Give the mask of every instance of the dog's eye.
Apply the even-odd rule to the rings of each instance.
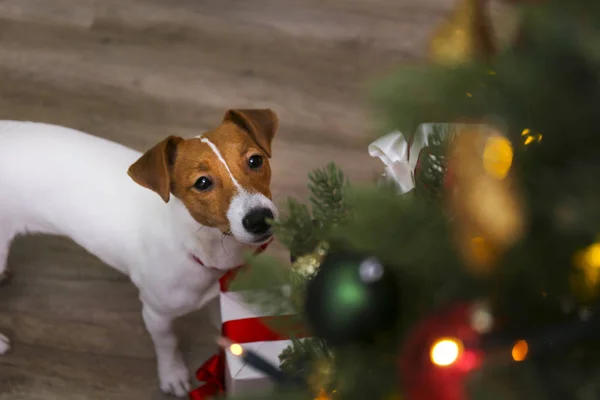
[[[212,182],[209,178],[202,176],[204,177],[200,177],[195,183],[194,186],[197,190],[201,191],[205,191],[211,188],[212,186]]]
[[[256,169],[260,168],[263,164],[263,157],[259,155],[252,155],[248,160],[248,166],[252,169]]]

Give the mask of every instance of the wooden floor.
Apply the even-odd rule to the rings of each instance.
[[[274,147],[274,195],[280,204],[287,196],[305,196],[306,172],[331,160],[341,165],[354,181],[369,181],[382,172],[382,165],[368,157],[366,146],[371,127],[366,100],[370,80],[401,63],[414,61],[423,55],[428,34],[453,5],[453,0],[0,0],[0,118],[52,122],[76,128],[144,150],[169,134],[195,135],[218,124],[227,107],[272,107],[280,116],[281,128]],[[130,282],[64,238],[30,237],[16,240],[8,264],[16,274],[10,286],[0,288],[0,331],[10,335],[15,350],[0,359],[0,400],[137,400],[160,399],[150,340],[142,325],[136,292]],[[214,350],[209,340],[215,333],[209,326],[204,312],[182,320],[180,328],[189,363],[193,370]],[[284,258],[284,251],[272,249]]]

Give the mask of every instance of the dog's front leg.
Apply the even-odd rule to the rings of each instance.
[[[146,327],[150,334],[155,347],[160,387],[163,392],[179,397],[183,397],[187,395],[191,387],[189,377],[189,373],[178,346],[178,341],[173,329],[173,318],[156,313],[149,305],[144,304],[142,312],[144,322]]]

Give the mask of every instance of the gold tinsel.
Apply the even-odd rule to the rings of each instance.
[[[329,249],[329,246],[327,242],[320,242],[312,253],[298,257],[292,265],[292,268],[296,271],[305,276],[309,276],[313,274],[319,268]]]
[[[519,239],[524,223],[522,204],[508,173],[512,162],[512,147],[506,138],[498,132],[478,125],[472,125],[458,134],[450,147],[449,171],[452,175],[452,191],[449,197],[451,209],[454,216],[455,236],[459,250],[470,269],[474,272],[489,272],[502,252]]]
[[[290,300],[296,307],[300,308],[304,307],[304,289],[306,285],[306,278],[308,278],[314,274],[320,266],[326,255],[329,249],[329,244],[326,242],[319,242],[315,249],[310,253],[299,257],[292,263],[292,268],[296,273],[293,282],[290,295]]]
[[[309,386],[314,393],[328,396],[325,398],[331,398],[327,390],[331,385],[334,374],[333,360],[327,357],[322,357],[313,363],[311,370],[312,372],[307,381]]]

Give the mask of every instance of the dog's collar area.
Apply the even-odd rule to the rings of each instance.
[[[260,246],[255,250],[254,254],[259,254],[265,251],[270,244],[273,240],[272,237],[270,240]],[[195,255],[194,254],[190,254],[191,258],[198,264],[203,267],[212,269],[216,269],[213,267],[207,267],[203,261]],[[240,268],[242,265],[238,266],[237,265],[234,269]]]

